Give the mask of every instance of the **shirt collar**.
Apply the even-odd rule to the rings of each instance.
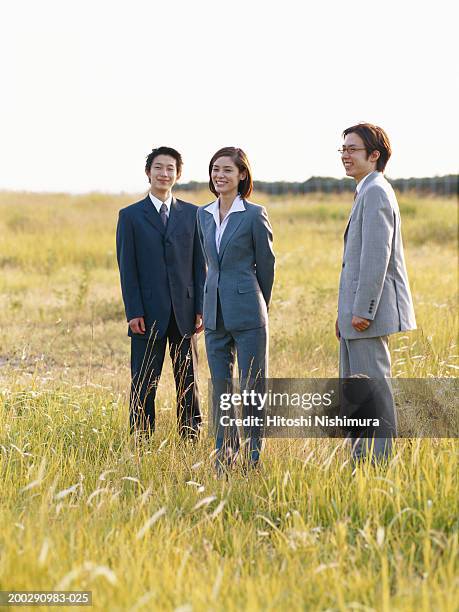
[[[149,191],[149,196],[151,201],[155,207],[159,214],[161,206],[163,202],[155,196],[150,192]],[[169,214],[172,201],[172,195],[170,195],[164,203],[166,204],[167,208],[167,214]]]
[[[225,218],[226,220],[230,214],[235,212],[246,211],[245,207],[244,202],[239,193],[234,200]],[[220,226],[219,203],[219,198],[205,208],[207,212],[213,215],[215,221],[217,226]]]
[[[362,178],[356,186],[356,190],[357,194],[359,193],[364,183],[371,174],[373,174],[373,171],[369,173],[364,177]]]

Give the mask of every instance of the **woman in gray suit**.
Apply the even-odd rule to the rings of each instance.
[[[216,463],[218,473],[233,463],[240,448],[238,425],[243,425],[245,441],[244,445],[246,465],[254,467],[259,459],[262,441],[263,415],[258,403],[246,393],[242,399],[242,423],[237,421],[233,402],[225,395],[233,392],[232,382],[235,359],[237,355],[241,391],[264,393],[268,369],[268,310],[273,285],[275,257],[272,248],[272,230],[265,208],[247,201],[253,187],[250,165],[244,152],[239,148],[225,147],[213,155],[209,165],[209,188],[218,197],[214,202],[199,209],[197,218],[198,230],[207,263],[207,279],[205,284],[203,314],[206,348],[213,388],[212,420],[216,437]]]

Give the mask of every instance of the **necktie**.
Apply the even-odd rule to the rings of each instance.
[[[165,227],[167,226],[168,220],[167,210],[167,205],[163,202],[160,208],[160,216],[164,226]]]
[[[354,201],[355,201],[358,195],[358,191],[356,190],[355,189],[354,196]]]

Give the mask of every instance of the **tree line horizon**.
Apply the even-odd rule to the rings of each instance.
[[[313,176],[303,182],[297,181],[254,181],[254,190],[272,195],[295,194],[303,194],[319,192],[324,193],[340,193],[353,192],[355,188],[355,181],[351,178],[340,178]],[[386,177],[396,191],[403,192],[413,191],[419,194],[431,194],[447,196],[459,195],[459,175],[455,174],[450,175],[416,178],[405,178],[393,179]],[[185,191],[199,191],[208,187],[208,183],[203,181],[192,181],[185,183],[177,183],[176,188]]]

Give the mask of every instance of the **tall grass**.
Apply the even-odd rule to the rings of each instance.
[[[129,348],[116,271],[114,236],[118,208],[134,200],[132,196],[0,194],[0,386],[0,589],[92,589],[95,610],[130,610],[456,610],[458,597],[458,446],[455,440],[397,440],[394,457],[387,466],[352,465],[343,440],[267,440],[260,470],[247,476],[236,469],[228,480],[214,480],[211,439],[205,435],[198,444],[183,445],[176,435],[173,378],[168,364],[158,391],[158,429],[149,443],[139,448],[128,435],[127,406]],[[271,347],[270,373],[275,377],[337,376],[337,344],[333,332],[343,231],[351,203],[342,198],[309,197],[271,200],[261,196],[253,200],[266,203],[274,228],[277,272],[270,323]],[[390,339],[395,375],[407,377],[455,376],[457,372],[457,309],[455,215],[454,201],[402,199],[403,232],[419,330]],[[200,392],[205,409],[208,371],[201,337]],[[208,194],[197,194],[198,202],[210,201]]]

